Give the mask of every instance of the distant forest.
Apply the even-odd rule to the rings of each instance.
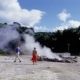
[[[64,52],[68,52],[72,54],[70,55],[79,55],[80,53],[80,26],[77,28],[71,28],[63,30],[64,31],[59,30],[55,32],[39,32],[35,33],[35,37],[36,41],[41,42],[39,43],[43,46],[41,47],[46,46],[50,48],[52,48],[50,49],[54,52],[62,52],[60,53]]]
[[[36,41],[38,41],[41,45],[42,47],[46,46],[50,48],[53,52],[60,53],[68,52],[72,54],[73,55],[80,55],[80,26],[76,28],[72,28],[66,29],[62,31],[63,30],[58,30],[55,32],[34,32],[34,36]],[[21,34],[22,33],[27,29],[29,28],[25,27],[21,27],[21,24],[19,28],[17,28],[17,31]],[[1,24],[0,22],[0,28],[5,24],[7,23]],[[33,27],[32,29],[31,27],[30,29],[34,31]]]

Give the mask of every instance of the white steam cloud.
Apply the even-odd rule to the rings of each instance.
[[[9,42],[16,39],[19,39],[19,33],[17,32],[15,27],[17,26],[11,25],[13,26],[9,25],[4,25],[3,28],[0,28],[0,49],[4,49],[6,45],[8,45]]]
[[[23,53],[24,52],[26,54],[30,54],[31,55],[34,48],[35,46],[37,50],[39,56],[46,56],[46,57],[51,59],[55,59],[55,58],[59,60],[62,60],[59,56],[53,53],[52,52],[49,48],[45,47],[42,48],[38,42],[35,42],[35,41],[34,37],[29,35],[30,34],[23,33],[24,39],[25,39],[25,43],[20,46]],[[6,48],[5,48],[8,44],[10,41],[15,40],[20,40],[20,34],[16,31],[16,27],[20,27],[19,26],[15,24],[10,25],[6,24],[8,25],[5,24],[1,29],[0,27],[0,49],[6,50]],[[28,29],[29,33],[32,33],[30,29]]]
[[[25,54],[32,54],[32,52],[34,48],[34,46],[37,50],[39,56],[45,56],[51,59],[53,59],[58,58],[56,59],[61,60],[61,58],[57,55],[53,53],[52,52],[49,48],[45,47],[42,48],[38,42],[35,42],[35,41],[34,37],[33,37],[29,35],[24,35],[26,42],[25,40],[25,44],[23,44],[22,48],[23,46],[23,51],[25,51]]]

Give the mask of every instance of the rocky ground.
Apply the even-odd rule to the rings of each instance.
[[[27,56],[21,56],[22,60],[22,61],[21,63],[17,62],[16,63],[12,62],[14,61],[14,56],[0,56],[0,80],[80,80],[80,59],[78,56],[78,62],[76,63],[64,63],[54,62],[38,61],[37,64],[33,65],[30,59],[32,57],[25,55]]]

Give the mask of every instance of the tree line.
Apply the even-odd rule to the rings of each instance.
[[[73,55],[79,55],[80,51],[80,26],[77,28],[71,28],[63,30],[64,31],[59,30],[55,32],[37,32],[35,33],[35,37],[36,41],[38,41],[41,45],[42,47],[45,46],[49,47],[53,52],[62,52],[60,53],[64,52],[68,52],[72,54]]]
[[[58,30],[55,32],[35,32],[33,28],[30,28],[34,33],[35,40],[39,42],[40,43],[42,47],[46,46],[50,48],[52,51],[57,53],[60,52],[62,53],[67,52],[71,53],[73,55],[79,55],[80,53],[80,26],[76,28],[69,28],[62,31],[63,30]],[[26,29],[30,29],[25,26],[18,25],[20,26],[17,28],[16,28],[20,35],[21,34],[24,32],[25,32]],[[3,26],[8,24],[6,23],[2,24],[4,23],[0,23],[0,28],[5,27]],[[22,37],[21,36],[21,41],[25,42],[24,38]],[[18,22],[17,24],[19,24]]]

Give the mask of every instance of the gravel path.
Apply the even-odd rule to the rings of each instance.
[[[22,60],[22,61],[21,63],[17,62],[16,63],[12,62],[14,61],[14,56],[0,56],[0,80],[80,80],[80,62],[76,63],[63,63],[53,62],[39,61],[37,64],[33,65],[30,59],[30,56],[21,56]],[[79,57],[78,60],[80,60]]]

